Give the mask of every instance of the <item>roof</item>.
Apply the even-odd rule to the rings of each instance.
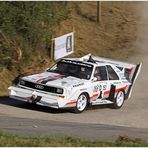
[[[83,60],[80,58],[65,58],[63,59],[68,60],[80,62],[91,65],[95,65],[104,66],[108,63],[106,63],[99,61],[94,61],[84,60],[83,58]],[[110,65],[109,62],[108,64]]]
[[[96,56],[91,56],[91,54],[89,54],[80,58],[66,58],[64,59],[75,61],[81,61],[81,62],[93,65],[98,65],[102,66],[107,65],[113,65],[117,67],[128,68],[130,68],[136,65],[134,64],[133,64],[125,62],[114,60],[107,58],[100,57]]]

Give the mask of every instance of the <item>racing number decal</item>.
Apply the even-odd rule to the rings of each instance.
[[[107,89],[107,85],[103,85],[103,91]]]
[[[99,93],[99,97],[97,98],[103,98],[103,96],[102,96],[104,91],[107,89],[107,85],[105,84],[98,84],[94,86],[93,93],[99,92],[97,93]]]
[[[107,89],[107,85],[97,84],[99,85],[95,85],[94,88],[93,92],[103,91]]]

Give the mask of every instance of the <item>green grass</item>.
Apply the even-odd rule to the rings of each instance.
[[[9,147],[20,147],[25,146],[29,147],[34,146],[54,147],[52,146],[63,147],[61,146],[68,147],[104,147],[121,146],[144,147],[148,146],[148,142],[142,140],[137,138],[138,139],[132,139],[128,137],[124,136],[122,136],[118,137],[118,139],[112,142],[98,141],[86,140],[78,138],[66,137],[52,137],[54,136],[46,137],[41,136],[35,137],[26,137],[15,135],[8,134],[0,132],[0,147],[4,147],[2,146]]]

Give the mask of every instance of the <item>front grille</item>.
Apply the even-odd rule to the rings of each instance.
[[[46,86],[41,84],[37,84],[32,82],[21,80],[20,81],[20,85],[34,89],[42,91],[54,93],[59,94],[63,94],[63,89],[49,86]],[[58,89],[62,90],[59,92]]]

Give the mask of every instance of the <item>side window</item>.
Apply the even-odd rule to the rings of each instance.
[[[119,80],[119,77],[118,76],[111,66],[107,65],[106,68],[107,66],[109,80]]]
[[[100,66],[96,68],[94,73],[94,77],[96,77],[98,81],[102,81],[107,80],[107,72],[105,66]]]
[[[130,81],[130,69],[125,68],[125,73],[124,73],[127,80]]]

